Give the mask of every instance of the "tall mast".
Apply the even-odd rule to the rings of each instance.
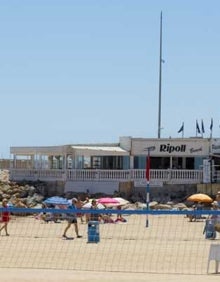
[[[161,88],[162,72],[162,12],[161,10],[160,21],[160,49],[159,66],[159,99],[158,116],[158,138],[162,137],[161,136]]]

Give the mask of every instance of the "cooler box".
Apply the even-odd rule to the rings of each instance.
[[[97,221],[89,221],[88,224],[88,243],[98,243],[100,241],[99,226],[99,222]]]
[[[205,238],[208,239],[215,239],[216,237],[215,225],[213,220],[211,219],[207,219],[205,223],[205,225],[204,229],[203,234],[205,234]]]

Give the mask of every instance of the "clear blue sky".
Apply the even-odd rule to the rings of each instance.
[[[43,146],[79,143],[119,142],[119,136],[147,137],[157,137],[158,117],[159,69],[159,44],[160,12],[163,11],[163,57],[162,86],[161,137],[182,137],[177,133],[183,121],[185,125],[184,137],[196,136],[195,122],[204,120],[205,132],[204,137],[209,137],[210,121],[213,117],[213,137],[219,137],[220,111],[219,99],[220,91],[220,1],[187,0],[183,1],[111,0],[25,0],[0,0],[0,68],[1,128],[0,149],[1,157],[9,157],[9,146]]]

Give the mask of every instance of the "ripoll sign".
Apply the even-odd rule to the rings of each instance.
[[[161,144],[160,147],[160,152],[166,152],[170,153],[175,152],[185,152],[186,150],[186,145],[180,145],[174,146],[169,144],[169,143],[167,144]]]
[[[164,139],[166,140],[158,139],[151,139],[135,140],[132,142],[131,153],[133,155],[143,155],[143,154],[147,155],[147,150],[145,149],[153,146],[156,148],[149,154],[154,157],[157,156],[161,157],[170,155],[171,156],[208,156],[210,153],[210,142],[207,138],[205,139],[198,139],[190,138],[181,140],[180,138],[178,139]],[[220,141],[219,144],[217,145],[220,145]]]

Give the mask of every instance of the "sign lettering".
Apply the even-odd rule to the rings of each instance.
[[[186,145],[181,144],[183,145],[181,145],[173,146],[168,143],[169,144],[161,144],[160,147],[160,152],[165,152],[169,153],[176,152],[185,152],[186,150]]]

